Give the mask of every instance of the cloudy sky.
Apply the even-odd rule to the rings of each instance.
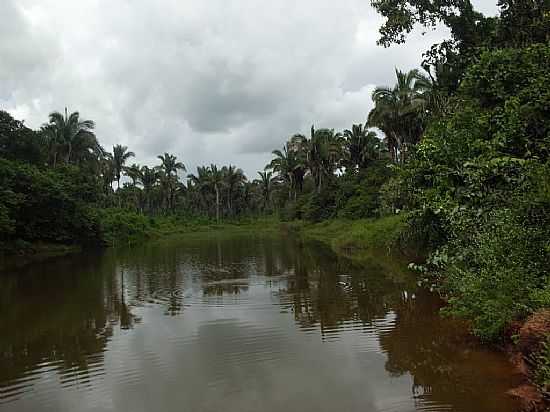
[[[445,30],[411,35],[406,45],[385,49],[376,45],[381,19],[370,6],[370,0],[275,0],[0,0],[0,107],[32,127],[40,127],[52,110],[78,110],[83,118],[96,120],[98,140],[108,149],[117,142],[128,146],[136,153],[137,162],[153,164],[157,154],[167,151],[176,154],[192,171],[197,165],[210,163],[237,164],[252,176],[268,162],[271,150],[282,145],[288,136],[297,132],[307,133],[311,124],[338,129],[348,128],[352,123],[363,122],[372,105],[370,95],[374,85],[393,84],[395,66],[407,70],[418,66],[423,51],[446,35]],[[496,0],[477,0],[473,3],[483,12],[494,13]]]

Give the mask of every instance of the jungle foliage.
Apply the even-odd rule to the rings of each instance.
[[[372,2],[387,19],[382,31],[381,43],[401,42],[416,23],[428,25],[441,21],[450,27],[453,37],[443,45],[437,45],[426,54],[424,64],[429,72],[456,73],[454,80],[456,87],[440,87],[442,110],[428,111],[419,142],[408,152],[406,162],[396,167],[396,173],[381,191],[384,204],[408,210],[408,228],[403,235],[426,244],[432,251],[425,265],[415,266],[450,302],[446,312],[472,320],[474,330],[480,337],[490,340],[497,338],[510,323],[550,304],[550,190],[550,76],[547,69],[550,58],[549,35],[550,9],[547,1],[501,2],[501,17],[487,18],[474,12],[469,1],[449,2],[381,1]],[[398,16],[406,5],[406,19]]]

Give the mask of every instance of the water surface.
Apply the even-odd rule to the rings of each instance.
[[[210,234],[153,243],[131,249],[79,254],[28,266],[0,275],[0,412],[47,411],[238,411],[361,411],[380,412],[431,411],[514,411],[514,404],[506,394],[519,380],[503,356],[484,349],[464,337],[464,325],[438,317],[439,300],[428,292],[419,289],[400,263],[381,255],[361,265],[336,255],[320,244],[299,244],[288,237]]]

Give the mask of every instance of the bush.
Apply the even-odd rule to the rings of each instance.
[[[388,181],[392,173],[392,169],[388,165],[386,160],[373,161],[367,168],[360,171],[348,172],[338,180],[337,199],[338,217],[349,219],[361,219],[374,217],[381,215],[380,190],[384,183]]]
[[[550,45],[536,45],[525,49],[510,49],[491,51],[482,54],[478,63],[469,69],[456,99],[458,103],[455,113],[431,124],[407,165],[399,170],[398,177],[403,186],[401,193],[413,194],[408,207],[413,209],[409,227],[426,239],[435,250],[428,264],[434,276],[434,280],[449,299],[448,313],[472,320],[475,333],[486,340],[496,339],[511,321],[525,316],[536,308],[549,303],[550,219],[550,76],[546,68],[550,55]]]
[[[8,243],[19,239],[27,241],[39,240],[62,243],[99,243],[99,223],[94,209],[91,205],[97,198],[99,192],[94,179],[83,174],[75,167],[66,167],[44,170],[34,166],[15,161],[0,159],[0,185],[2,192],[0,200],[0,241]]]
[[[135,243],[140,240],[151,236],[156,225],[156,220],[135,212],[123,209],[114,209],[104,209],[99,211],[101,226],[101,237],[104,243],[111,245]]]

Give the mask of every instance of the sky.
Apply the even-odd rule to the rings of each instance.
[[[109,151],[115,143],[125,145],[137,155],[131,162],[154,165],[158,154],[170,152],[184,162],[190,172],[201,164],[236,164],[252,177],[270,160],[272,150],[280,148],[294,132],[307,134],[311,125],[342,130],[356,123],[363,123],[372,107],[371,93],[376,85],[393,85],[396,67],[405,71],[418,67],[423,52],[449,34],[441,28],[422,35],[420,30],[410,35],[407,44],[385,48],[376,45],[378,30],[383,21],[366,0],[272,0],[0,0],[0,107],[33,128],[38,128],[52,111],[79,111],[82,119],[95,120],[98,140]],[[475,7],[488,15],[496,12],[496,0],[473,0]]]

